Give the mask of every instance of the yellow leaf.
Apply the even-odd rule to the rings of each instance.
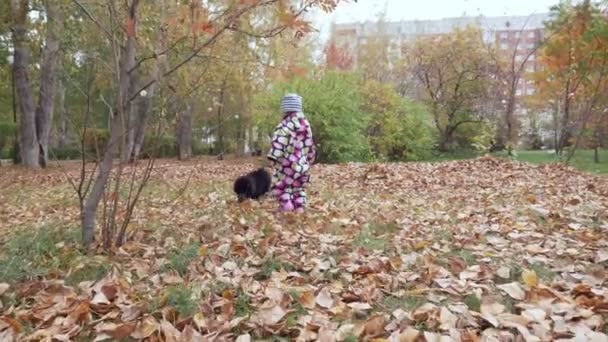
[[[423,249],[427,246],[427,242],[425,241],[420,241],[416,243],[414,247],[417,250]]]
[[[527,270],[527,269],[522,272],[522,279],[525,284],[530,287],[536,287],[538,284],[538,278],[536,272],[533,270]]]
[[[200,247],[198,253],[199,256],[204,257],[206,256],[208,251],[207,246],[203,245],[201,246]]]

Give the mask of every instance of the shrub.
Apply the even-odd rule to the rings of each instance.
[[[49,155],[51,159],[60,160],[71,160],[80,159],[81,157],[81,149],[76,147],[65,147],[63,148],[50,148],[49,153]]]
[[[177,156],[177,143],[175,137],[171,136],[166,136],[146,135],[144,138],[144,144],[142,152],[142,158],[171,158]]]
[[[333,163],[370,160],[372,156],[370,147],[365,135],[368,117],[361,109],[361,99],[358,89],[360,82],[356,76],[338,72],[329,72],[316,78],[297,78],[290,82],[277,85],[267,93],[259,96],[256,100],[255,114],[257,123],[261,130],[269,135],[280,120],[279,105],[282,96],[290,92],[295,92],[303,97],[304,112],[311,124],[317,149],[317,161]]]
[[[14,141],[15,134],[17,131],[17,124],[10,122],[4,122],[0,121],[0,155],[5,156],[1,153],[5,150],[4,149],[10,146]]]
[[[362,92],[363,102],[363,109],[370,117],[368,129],[369,140],[376,158],[393,161],[408,160],[417,160],[424,159],[430,156],[434,138],[429,114],[422,107],[412,102],[404,100],[391,86],[374,81],[368,81],[363,86]]]

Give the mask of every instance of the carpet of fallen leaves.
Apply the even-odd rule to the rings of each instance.
[[[164,162],[158,166],[133,218],[131,240],[111,256],[87,256],[44,276],[10,283],[0,280],[0,341],[22,340],[65,341],[137,340],[156,341],[228,341],[277,340],[316,341],[608,341],[608,179],[582,173],[560,165],[535,166],[490,158],[437,163],[319,165],[314,168],[309,211],[300,215],[277,214],[272,199],[237,204],[231,190],[231,180],[255,167],[255,160],[203,161],[186,163]],[[54,168],[33,173],[16,168],[2,168],[0,172],[0,251],[17,231],[43,229],[50,224],[77,228],[78,214],[77,198],[65,181],[65,172],[76,174],[76,168]],[[70,284],[64,280],[96,257],[111,266],[101,277]],[[56,248],[69,256],[77,246],[59,242]]]

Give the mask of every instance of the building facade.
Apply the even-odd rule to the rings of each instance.
[[[332,24],[331,41],[343,51],[347,52],[354,61],[353,68],[357,66],[358,53],[369,39],[380,36],[390,39],[390,48],[399,56],[401,52],[401,47],[418,38],[447,34],[458,28],[463,28],[469,26],[478,26],[482,31],[485,43],[497,44],[495,45],[507,60],[515,59],[516,65],[520,65],[526,60],[517,89],[517,96],[529,95],[534,93],[534,83],[524,75],[537,69],[536,54],[536,46],[542,41],[544,29],[544,22],[549,19],[549,14],[535,14],[530,16],[474,17],[449,18],[437,20],[420,20],[393,22],[373,22]]]

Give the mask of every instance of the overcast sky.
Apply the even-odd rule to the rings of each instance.
[[[525,15],[548,12],[551,6],[557,4],[560,0],[360,0],[356,3],[352,0],[340,4],[335,12],[321,15],[315,19],[316,28],[322,31],[321,37],[326,38],[332,21],[339,22],[347,22],[373,20],[386,9],[386,16],[388,21],[437,19],[448,17],[469,16],[483,15],[488,16],[517,15]]]

